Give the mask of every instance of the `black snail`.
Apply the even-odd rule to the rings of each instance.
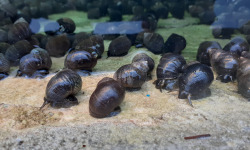
[[[29,77],[34,78],[41,78],[45,77],[45,75],[49,74],[49,69],[51,68],[52,62],[52,61],[47,51],[41,48],[35,48],[28,54],[22,57],[20,61],[19,69],[17,72],[17,76]]]
[[[193,106],[191,100],[192,98],[193,100],[203,98],[208,96],[211,95],[211,91],[210,91],[209,87],[214,79],[214,76],[212,70],[206,65],[198,63],[196,63],[191,65],[190,65],[186,68],[183,70],[183,74],[180,76],[178,80],[179,84],[179,93],[178,98],[183,99],[188,99],[191,106]]]
[[[133,58],[132,63],[134,62],[147,61],[148,69],[147,75],[150,80],[151,78],[151,72],[153,71],[155,64],[153,59],[146,54],[144,53],[138,53],[140,54],[136,54]]]
[[[70,52],[67,56],[64,63],[65,68],[71,69],[75,71],[80,71],[85,72],[92,71],[92,70],[97,63],[97,54],[94,52],[90,53],[86,51],[72,51],[74,52]]]
[[[10,71],[10,64],[8,60],[6,59],[2,53],[0,53],[0,80],[1,80],[8,76],[8,72]]]
[[[78,100],[77,99],[74,95],[75,95],[81,90],[82,86],[82,80],[80,76],[78,74],[73,71],[69,69],[66,69],[59,72],[53,77],[51,79],[48,83],[46,89],[46,93],[44,98],[44,102],[40,109],[44,107],[45,105],[49,103],[52,107],[61,108],[59,107],[67,108],[78,104]]]
[[[112,41],[109,46],[108,51],[108,57],[123,56],[127,54],[131,46],[131,41],[125,36],[121,36],[113,40]]]
[[[176,54],[170,53],[166,53],[168,54],[164,54],[160,60],[159,64],[158,64],[156,72],[157,74],[157,79],[154,83],[156,84],[156,88],[161,90],[162,88],[170,91],[176,88],[179,75],[179,74],[182,70],[183,65],[187,64],[183,56]]]
[[[140,67],[143,68],[146,66],[147,68],[147,64],[143,65],[143,64],[137,66],[136,64],[129,64],[121,67],[116,71],[114,75],[114,79],[118,81],[122,86],[129,90],[139,90],[145,81],[146,81],[147,77],[147,69],[142,69],[144,70],[137,69],[140,68]],[[145,60],[144,63],[146,62]]]
[[[211,66],[210,61],[210,59],[209,55],[208,50],[213,48],[216,49],[222,49],[219,43],[215,41],[203,41],[205,42],[200,43],[197,54],[196,59],[198,61],[203,64],[205,64]]]
[[[95,90],[92,94],[89,101],[89,111],[91,116],[98,118],[102,118],[110,116],[113,116],[117,114],[117,110],[121,109],[119,107],[119,106],[122,102],[125,96],[125,90],[118,82],[111,78],[107,77],[106,77],[99,81]]]
[[[218,49],[211,49],[209,50],[210,60],[211,64],[215,72],[218,74],[217,79],[221,80],[221,82],[225,82],[226,83],[232,81],[234,81],[236,77],[236,74],[238,66],[238,59],[237,55],[232,54],[228,52]]]
[[[241,53],[244,51],[249,51],[249,46],[248,42],[244,39],[240,37],[236,37],[234,38],[226,45],[225,46],[223,49],[223,50],[228,51],[233,54],[235,54],[239,56],[241,56]]]
[[[239,61],[239,66],[237,72],[238,89],[238,91],[242,96],[246,97],[250,102],[250,59],[249,59],[242,57],[241,57]]]

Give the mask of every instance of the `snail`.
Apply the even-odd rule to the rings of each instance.
[[[145,34],[144,32],[143,43],[148,50],[155,54],[160,54],[162,53],[162,49],[164,45],[164,41],[163,37],[159,34],[158,33],[146,32]]]
[[[182,68],[186,63],[186,62],[183,56],[176,54],[171,53],[167,53],[162,56],[159,63],[157,67],[156,73],[157,75],[157,79],[154,83],[156,84],[156,88],[161,90],[162,92],[162,88],[167,90],[171,91],[176,88],[179,75],[182,70]]]
[[[145,81],[146,81],[147,77],[147,71],[148,71],[147,67],[147,63],[146,61],[142,61],[146,64],[133,64],[139,62],[133,62],[135,63],[125,65],[121,67],[116,71],[114,75],[114,79],[116,80],[124,87],[128,90],[139,90]],[[139,68],[140,68],[144,70],[137,69]],[[145,67],[147,68],[144,68]]]
[[[210,66],[211,66],[210,62],[210,58],[209,55],[208,50],[212,48],[217,49],[222,49],[219,43],[215,41],[205,41],[201,43],[200,43],[197,54],[196,59],[198,61],[203,64]]]
[[[47,43],[46,44],[46,50],[49,52],[50,56],[56,57],[60,57],[64,56],[67,51],[70,47],[70,42],[66,35],[64,34],[60,35],[58,35],[54,37],[49,38]]]
[[[170,35],[165,43],[164,42],[163,51],[164,53],[168,53],[170,52],[176,54],[181,54],[181,52],[184,48],[185,50],[186,44],[186,39],[182,36],[174,33]]]
[[[237,72],[238,89],[238,91],[242,96],[246,97],[250,102],[250,59],[249,59],[242,57],[241,57],[239,61],[239,66]]]
[[[29,53],[30,53],[30,52],[34,47],[26,40],[23,40],[19,41],[9,47],[8,48],[5,53],[5,57],[10,61],[11,65],[18,65],[21,58],[25,55]]]
[[[10,64],[8,60],[6,59],[2,53],[0,53],[0,80],[1,80],[7,77],[8,75],[9,70],[10,72]]]
[[[228,51],[233,54],[235,54],[239,56],[241,56],[241,53],[244,51],[249,51],[249,46],[248,42],[244,39],[240,37],[236,37],[234,38],[226,45],[225,46],[223,49],[223,50]]]
[[[192,99],[194,100],[206,97],[211,95],[211,91],[210,91],[209,87],[214,79],[214,76],[212,70],[206,65],[198,63],[194,63],[196,64],[189,65],[186,69],[183,70],[183,74],[180,76],[178,80],[179,84],[179,93],[178,98],[183,99],[188,99],[190,105],[193,106],[191,100]]]
[[[221,82],[228,83],[226,82],[234,81],[236,77],[236,74],[238,66],[238,59],[237,55],[232,54],[228,52],[218,49],[210,49],[209,52],[210,58],[210,62],[213,68],[213,69],[218,75],[216,79],[221,80]]]
[[[151,76],[151,72],[153,71],[155,64],[153,59],[146,54],[144,53],[140,53],[136,55],[133,57],[132,63],[134,62],[147,61],[148,69],[147,75],[148,79],[149,79],[153,78]]]
[[[82,81],[81,77],[78,74],[73,71],[69,69],[64,69],[56,74],[55,76],[51,78],[47,85],[46,89],[46,93],[44,98],[44,102],[42,106],[39,108],[41,109],[46,105],[49,103],[52,107],[60,108],[59,107],[67,108],[78,104],[78,100],[77,99],[74,95],[75,95],[81,90],[82,86]]]
[[[90,115],[96,118],[102,118],[110,116],[110,117],[116,115],[118,110],[119,111],[120,111],[120,107],[119,106],[122,102],[124,99],[125,95],[125,91],[124,87],[119,84],[118,82],[111,78],[107,77],[106,77],[99,81],[95,90],[92,94],[89,101],[89,109]]]
[[[109,46],[108,51],[108,57],[115,56],[122,56],[127,55],[128,52],[131,46],[131,41],[125,36],[121,36],[113,40],[112,41]]]
[[[76,26],[73,20],[69,18],[61,18],[56,21],[59,23],[60,27],[59,31],[63,33],[73,33],[75,30]]]
[[[66,57],[64,64],[65,68],[67,68],[76,71],[74,70],[88,71],[86,72],[90,71],[91,72],[94,67],[97,63],[97,54],[94,52],[90,53],[86,51],[72,51],[74,52],[70,52]]]
[[[250,52],[244,51],[241,53],[241,56],[246,58],[250,59]]]
[[[17,76],[29,77],[34,78],[42,78],[46,75],[49,74],[49,69],[51,68],[52,62],[52,61],[47,51],[41,48],[35,48],[28,54],[22,57],[20,60],[19,70],[17,72]]]

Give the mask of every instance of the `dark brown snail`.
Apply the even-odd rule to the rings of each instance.
[[[210,58],[210,62],[215,72],[218,74],[217,79],[221,80],[221,82],[223,82],[228,83],[226,82],[234,81],[236,78],[236,74],[238,66],[238,59],[237,55],[232,54],[228,52],[218,49],[210,49],[209,52]]]
[[[100,118],[109,117],[116,115],[120,112],[116,112],[119,111],[120,111],[119,105],[121,104],[125,96],[125,90],[118,82],[111,78],[106,77],[99,81],[95,90],[92,94],[89,101],[89,109],[90,115],[96,118]]]
[[[186,62],[183,56],[176,54],[171,53],[167,53],[162,56],[158,65],[157,68],[156,72],[157,76],[157,80],[155,82],[157,90],[158,89],[165,89],[171,91],[177,87],[178,86],[177,83],[179,75],[182,70],[182,68],[186,63]]]
[[[179,93],[178,98],[183,99],[188,99],[191,106],[193,106],[191,100],[194,100],[206,97],[211,95],[211,91],[210,91],[209,87],[214,79],[214,76],[212,70],[206,65],[198,63],[194,63],[196,64],[190,65],[187,68],[183,70],[183,74],[180,76],[178,80],[179,84]]]
[[[145,34],[144,32],[143,42],[146,48],[150,51],[155,54],[162,54],[163,50],[162,52],[162,49],[164,45],[164,40],[162,36],[160,34],[156,33],[146,32]]]
[[[250,59],[249,59],[242,57],[241,57],[239,61],[239,66],[237,72],[238,89],[238,91],[242,96],[246,97],[250,102]]]
[[[139,90],[145,81],[146,81],[147,77],[147,70],[145,73],[144,71],[137,69],[139,68],[131,64],[129,64],[121,67],[116,71],[114,75],[114,79],[118,81],[122,86],[129,90]]]
[[[223,50],[228,51],[233,54],[235,54],[239,56],[241,56],[241,53],[244,51],[249,51],[249,46],[248,42],[244,39],[240,37],[236,37],[234,38],[226,45],[225,46],[223,49]]]
[[[53,77],[51,79],[47,85],[46,89],[46,93],[44,98],[44,102],[42,106],[40,107],[42,108],[47,104],[49,103],[52,107],[61,108],[59,107],[67,108],[78,104],[78,100],[77,99],[74,95],[75,95],[81,90],[82,86],[82,80],[80,76],[76,73],[73,71],[69,69],[66,69],[59,72]]]
[[[219,43],[215,41],[205,41],[201,43],[200,43],[196,57],[196,60],[203,64],[205,64],[209,66],[211,66],[210,61],[210,59],[209,55],[208,50],[212,48],[217,49],[221,49],[221,47]]]
[[[241,53],[241,56],[246,58],[250,59],[250,52],[244,51]]]
[[[42,78],[49,74],[49,69],[51,68],[52,62],[52,61],[47,51],[43,49],[39,48],[35,48],[28,54],[22,57],[20,61],[19,69],[17,72],[17,76],[27,77],[34,78]]]
[[[49,38],[47,43],[46,44],[46,50],[49,52],[50,56],[56,57],[60,57],[64,56],[67,51],[69,50],[70,46],[70,42],[67,37],[66,35],[62,34],[63,35],[59,35],[54,37]]]
[[[59,23],[60,27],[59,31],[63,33],[73,33],[75,30],[76,26],[73,20],[69,18],[60,18],[62,19],[58,19],[57,22]]]
[[[131,41],[125,36],[121,36],[113,40],[112,41],[109,46],[108,51],[108,57],[115,56],[123,56],[127,54],[131,46]]]
[[[0,80],[1,80],[8,76],[8,72],[10,71],[10,64],[8,60],[6,59],[2,53],[0,53]]]
[[[23,40],[19,41],[12,45],[7,49],[5,53],[5,57],[9,60],[12,65],[18,65],[21,58],[25,55],[29,53],[34,47],[26,40]]]
[[[67,68],[75,71],[89,71],[91,72],[94,67],[97,63],[97,54],[94,52],[90,53],[86,51],[72,51],[74,52],[70,52],[67,56],[64,63],[65,68]]]
[[[153,71],[155,64],[153,59],[146,54],[144,53],[140,53],[136,55],[133,57],[132,64],[134,62],[147,61],[148,69],[147,75],[149,79],[150,78],[151,80],[151,72]]]
[[[174,33],[170,35],[164,44],[163,51],[164,53],[168,53],[170,52],[176,54],[181,54],[182,50],[184,50],[186,46],[186,39],[182,36]]]

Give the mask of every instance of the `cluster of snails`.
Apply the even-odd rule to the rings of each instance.
[[[217,79],[224,83],[231,82],[237,79],[238,83],[238,92],[242,94],[244,97],[249,98],[250,91],[249,76],[248,77],[249,72],[249,68],[248,66],[250,65],[249,58],[249,44],[243,38],[239,37],[235,37],[222,49],[219,43],[218,43],[214,41],[206,41],[201,43],[198,50],[197,57],[197,61],[198,61],[209,66],[212,66],[213,70],[215,71],[217,75]]]
[[[179,93],[178,98],[183,99],[188,99],[191,106],[193,106],[191,100],[194,100],[206,97],[211,95],[209,88],[214,78],[214,76],[212,70],[206,65],[196,62],[194,62],[187,64],[183,56],[179,55],[180,54],[167,53],[162,56],[156,70],[157,75],[157,79],[154,83],[156,86],[156,88],[161,90],[164,89],[168,91],[170,91],[175,90],[179,88]]]

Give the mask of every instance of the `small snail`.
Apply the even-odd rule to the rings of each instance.
[[[210,62],[210,58],[209,55],[208,50],[212,48],[217,49],[222,49],[219,43],[215,41],[205,41],[201,43],[200,43],[197,54],[196,59],[198,61],[203,64],[210,66],[211,66]]]
[[[91,72],[94,67],[97,63],[97,54],[94,52],[90,53],[86,51],[72,51],[74,52],[70,52],[66,57],[64,64],[65,68],[71,69],[75,71],[75,70],[84,71],[89,71]]]
[[[8,76],[8,72],[10,71],[10,64],[8,60],[6,59],[2,53],[0,53],[0,80],[1,80]]]
[[[70,46],[70,42],[66,35],[64,34],[60,35],[59,35],[52,37],[49,38],[46,44],[46,48],[45,49],[49,52],[50,56],[56,57],[60,57],[64,56],[67,51],[69,50]]]
[[[137,68],[145,66],[147,67],[147,64],[136,67],[136,64],[129,64],[121,67],[116,71],[114,75],[114,79],[116,80],[124,87],[128,90],[139,90],[145,81],[146,81],[147,77],[147,70],[141,70]],[[146,62],[145,60],[144,62]]]
[[[209,87],[214,79],[214,76],[212,70],[206,65],[198,63],[194,63],[196,64],[189,65],[186,69],[183,70],[183,74],[180,76],[178,80],[179,84],[179,93],[178,98],[183,99],[188,99],[191,106],[193,106],[191,100],[192,98],[193,100],[203,98],[208,96],[211,95],[211,91],[210,91]]]
[[[144,53],[140,53],[136,55],[133,57],[132,63],[134,62],[147,61],[148,69],[147,75],[150,80],[151,78],[151,72],[153,71],[155,64],[153,59],[146,54]]]
[[[108,51],[108,57],[117,56],[122,56],[127,55],[128,52],[131,46],[131,41],[125,36],[121,36],[113,40],[112,41],[109,46]]]
[[[46,75],[49,74],[49,69],[51,68],[52,62],[52,61],[47,51],[41,48],[35,48],[28,54],[22,57],[20,60],[19,70],[17,72],[17,76],[29,77],[34,78],[42,78]]]
[[[162,90],[162,88],[170,91],[176,88],[179,75],[179,74],[182,70],[182,68],[186,63],[186,62],[183,56],[176,54],[170,53],[166,53],[168,54],[165,54],[161,57],[160,62],[157,67],[156,74],[157,72],[157,79],[154,83],[156,84],[156,88]]]
[[[63,33],[73,33],[75,30],[76,26],[73,20],[69,18],[61,18],[56,21],[59,23],[60,27],[59,31]]]
[[[228,51],[233,54],[240,56],[242,55],[240,54],[244,51],[249,51],[249,46],[248,42],[244,39],[240,37],[236,37],[234,38],[226,45],[225,46],[223,49],[223,50]]]
[[[250,59],[250,52],[244,51],[241,53],[241,56],[246,58]]]
[[[119,106],[122,102],[125,96],[125,90],[118,82],[111,78],[106,77],[99,81],[95,90],[92,94],[89,101],[89,109],[90,115],[96,118],[102,118],[110,116],[113,116],[117,114],[117,110],[121,109],[119,107]]]
[[[215,72],[218,74],[217,79],[221,80],[221,82],[225,82],[226,83],[232,81],[234,81],[236,77],[236,74],[238,66],[238,59],[237,55],[232,54],[228,52],[218,49],[210,49],[209,52],[210,58],[210,62]]]
[[[78,104],[78,100],[77,99],[74,95],[78,93],[81,90],[82,86],[82,81],[81,77],[78,74],[73,71],[69,69],[66,69],[59,72],[53,77],[50,80],[47,85],[46,89],[46,93],[44,98],[44,102],[40,109],[41,109],[48,103],[53,107],[59,108],[60,107],[67,108]]]
[[[176,54],[181,54],[182,50],[185,49],[186,45],[186,40],[183,36],[173,33],[173,35],[172,33],[164,44],[163,51],[164,53],[168,53],[170,52]]]
[[[144,32],[143,43],[148,50],[155,54],[161,54],[163,53],[162,49],[164,45],[164,41],[163,37],[159,34],[158,33],[146,32],[145,34]]]
[[[250,102],[250,59],[249,59],[242,57],[241,57],[239,61],[239,66],[237,72],[238,89],[238,91],[242,96],[246,97]]]

